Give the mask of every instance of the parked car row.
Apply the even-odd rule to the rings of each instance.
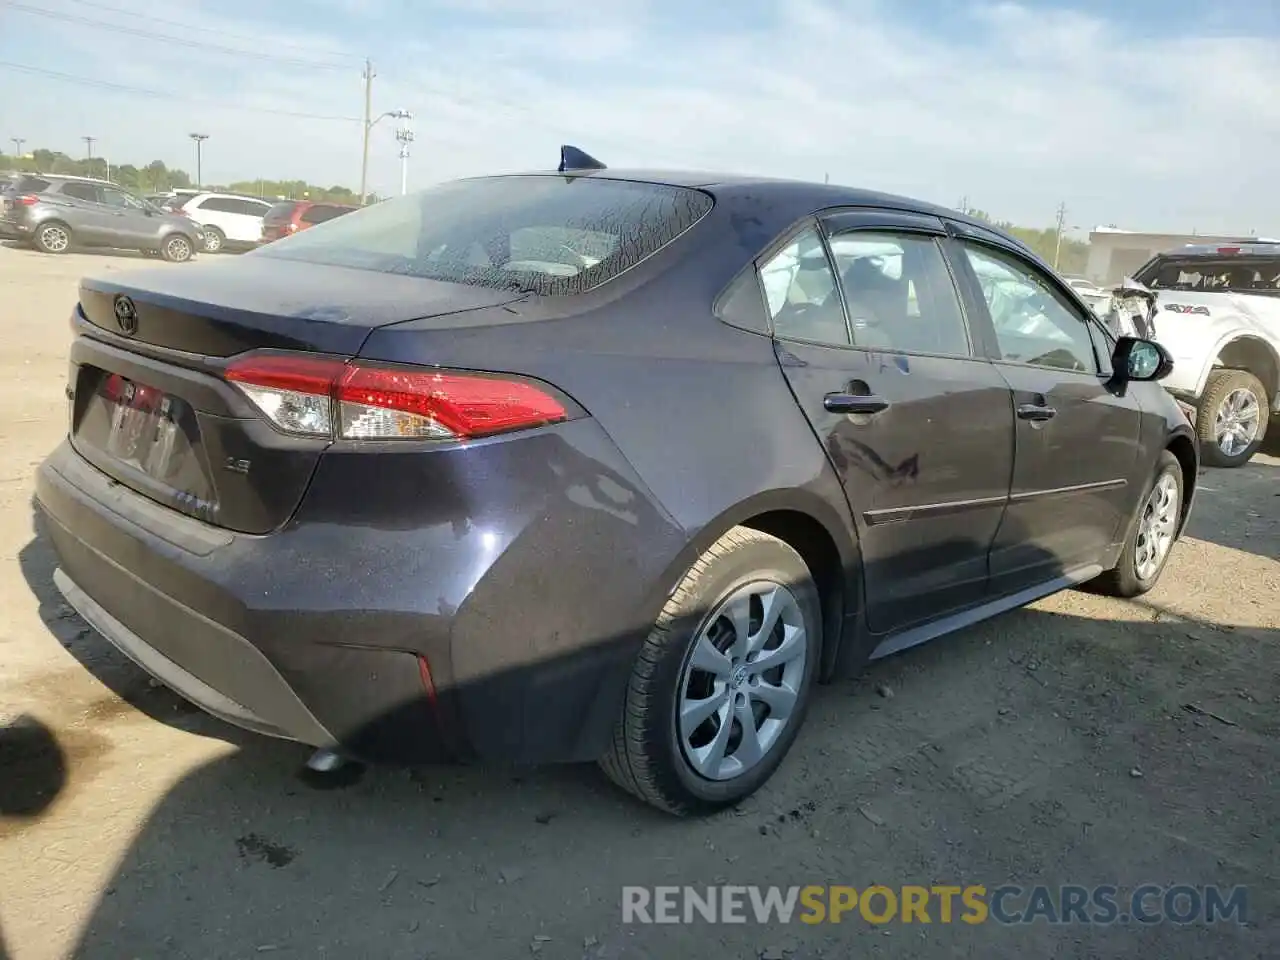
[[[31,174],[20,177],[1,193],[0,232],[50,254],[63,254],[75,246],[133,249],[174,262],[188,262],[205,243],[202,227],[188,216],[158,206],[107,181],[66,175]]]
[[[0,180],[0,233],[50,254],[64,253],[74,246],[135,249],[176,262],[188,261],[198,252],[214,253],[247,249],[288,236],[354,210],[354,206],[306,200],[271,201],[233,194],[184,189],[140,197],[109,181],[69,175],[23,174]]]

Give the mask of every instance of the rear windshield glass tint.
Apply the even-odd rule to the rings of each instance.
[[[1202,257],[1180,258],[1172,257],[1158,259],[1152,263],[1135,279],[1154,290],[1176,290],[1194,292],[1240,292],[1273,295],[1280,293],[1280,256],[1257,257],[1225,256],[1218,258]]]
[[[25,193],[37,193],[42,192],[50,186],[50,181],[37,177],[26,176],[19,180],[15,188],[18,192]]]
[[[304,232],[250,254],[552,295],[581,293],[602,284],[662,248],[700,220],[712,207],[710,196],[693,189],[592,177],[569,179],[557,176],[510,176],[450,182],[411,196],[385,201],[334,220],[324,230]]]
[[[281,222],[289,220],[297,206],[296,202],[290,201],[272,205],[265,215],[264,220],[272,222]]]

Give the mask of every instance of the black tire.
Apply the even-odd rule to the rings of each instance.
[[[221,252],[225,249],[226,239],[225,235],[219,228],[211,226],[204,226],[202,229],[204,237],[203,248],[205,252],[213,254]]]
[[[1269,415],[1269,398],[1265,388],[1257,377],[1245,370],[1217,369],[1210,373],[1198,405],[1196,427],[1203,462],[1210,466],[1225,468],[1239,467],[1248,462],[1262,445],[1266,437]],[[1224,402],[1239,390],[1246,390],[1252,393],[1258,405],[1259,415],[1256,435],[1252,443],[1236,454],[1229,455],[1219,446],[1216,434],[1217,414]]]
[[[1091,585],[1097,592],[1121,598],[1132,598],[1146,593],[1156,585],[1172,552],[1172,543],[1153,571],[1144,576],[1139,574],[1137,560],[1141,539],[1143,535],[1142,522],[1149,509],[1153,492],[1164,477],[1171,476],[1176,486],[1176,521],[1174,537],[1180,527],[1185,506],[1184,478],[1181,464],[1170,451],[1164,450],[1158,460],[1156,468],[1142,495],[1130,524],[1125,543],[1115,567],[1096,578]]]
[[[73,241],[73,234],[69,226],[59,221],[50,221],[38,226],[32,238],[32,242],[35,247],[45,253],[58,255],[68,252],[71,248]]]
[[[172,233],[163,239],[160,251],[161,256],[168,262],[178,263],[189,262],[195,255],[195,242],[189,237],[180,233]]]
[[[819,595],[810,572],[800,555],[782,540],[752,529],[737,526],[718,540],[691,567],[662,610],[637,659],[610,750],[599,761],[606,775],[622,788],[655,807],[679,816],[707,814],[736,804],[757,790],[772,776],[790,748],[805,718],[821,651],[822,622]],[[806,631],[806,658],[789,719],[760,761],[733,779],[713,780],[696,773],[686,757],[677,732],[676,714],[678,699],[694,644],[721,603],[742,587],[762,580],[786,585],[797,603]]]

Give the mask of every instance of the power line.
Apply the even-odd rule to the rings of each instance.
[[[206,50],[284,65],[324,70],[348,71],[352,67],[347,64],[330,63],[279,56],[139,29],[72,14],[48,10],[9,0],[0,0],[0,5],[13,10],[54,20],[111,31],[141,38],[194,49]]]
[[[165,99],[243,112],[248,112],[315,120],[357,123],[361,122],[359,117],[331,115],[249,106],[224,101],[206,100],[186,97],[179,94],[127,85],[99,79],[82,77],[37,67],[0,60],[0,68],[63,81],[75,84],[160,99]]]
[[[243,34],[161,18],[131,10],[89,0],[68,0],[81,6],[131,17],[157,24],[175,27],[179,29],[252,42],[262,42],[262,37]],[[358,55],[326,50],[312,46],[293,43],[272,38],[270,43],[276,47],[292,49],[321,56],[345,58],[354,61],[362,60]]]

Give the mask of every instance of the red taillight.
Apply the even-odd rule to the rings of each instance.
[[[526,381],[495,376],[415,368],[368,365],[333,358],[277,354],[249,354],[232,362],[225,374],[276,427],[291,434],[349,439],[470,439],[558,422],[569,418],[565,405],[551,394]]]
[[[296,222],[289,222],[287,228],[289,233],[296,233],[299,229],[299,224]]]
[[[38,203],[40,199],[39,196],[28,194],[20,196],[15,199],[15,203],[25,206],[32,206]]]
[[[1217,253],[1221,255],[1235,255],[1240,253],[1241,248],[1237,246],[1232,246],[1230,247],[1221,247],[1217,248]]]

